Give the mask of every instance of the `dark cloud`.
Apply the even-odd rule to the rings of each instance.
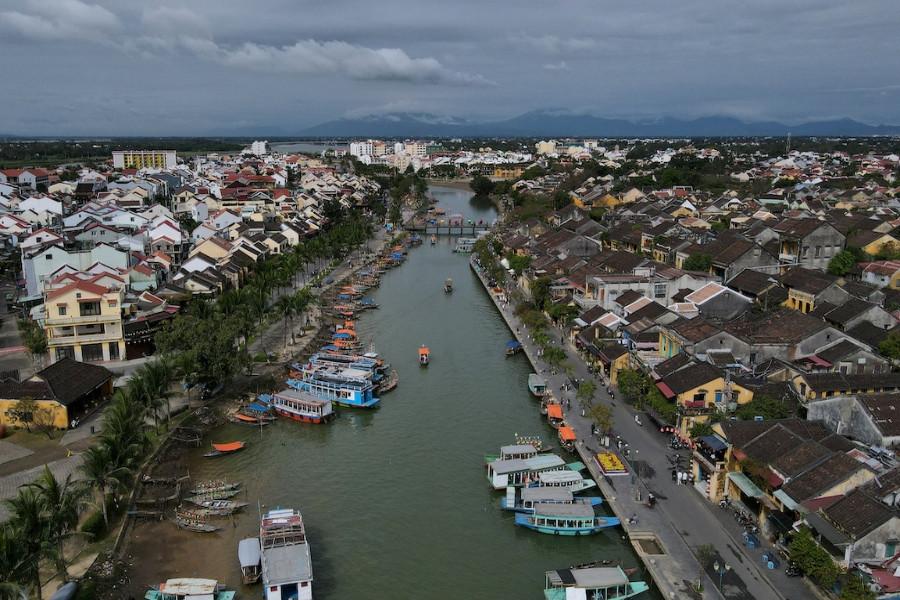
[[[726,5],[708,0],[647,0],[637,3],[567,0],[554,4],[461,0],[437,4],[399,0],[386,7],[356,0],[333,4],[286,0],[195,0],[189,3],[161,0],[149,4],[102,0],[0,0],[0,53],[11,58],[22,84],[0,88],[4,133],[54,135],[99,133],[168,135],[204,133],[240,123],[277,126],[292,131],[342,116],[412,111],[467,118],[504,118],[562,103],[572,111],[619,118],[697,117],[712,114],[787,122],[844,116],[871,123],[900,123],[900,57],[895,49],[900,17],[894,1],[797,0],[789,5],[769,0]]]

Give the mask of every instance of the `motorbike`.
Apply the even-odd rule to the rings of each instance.
[[[719,505],[720,509],[726,509],[730,507],[731,505],[731,500],[726,497],[721,500],[720,499]]]
[[[654,494],[650,493],[648,493],[647,502],[648,507],[651,508],[656,504],[656,498]]]
[[[803,573],[801,569],[794,563],[792,561],[785,569],[785,574],[789,577],[794,577],[801,576]]]

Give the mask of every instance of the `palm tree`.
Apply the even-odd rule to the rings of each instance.
[[[10,524],[2,524],[0,528],[0,600],[28,600],[27,591],[23,584],[28,584],[24,572],[24,566],[28,560],[23,556],[20,533]]]
[[[79,467],[86,477],[86,483],[91,491],[99,490],[102,512],[106,529],[109,527],[107,500],[107,490],[111,490],[115,499],[120,490],[124,488],[126,481],[130,474],[130,469],[117,463],[119,450],[112,444],[113,440],[104,438],[87,449],[84,453],[84,463]]]
[[[37,480],[26,485],[35,490],[41,510],[45,518],[47,533],[47,541],[56,547],[56,557],[58,565],[62,572],[64,581],[69,580],[62,542],[75,532],[86,494],[88,490],[75,482],[70,474],[60,483],[53,474],[48,465],[44,468]]]
[[[162,407],[164,404],[166,408],[166,416],[167,428],[171,415],[170,404],[169,399],[171,394],[170,390],[174,377],[174,367],[168,357],[161,357],[147,363],[143,367],[143,372],[144,384],[151,400],[151,405]]]
[[[51,557],[54,553],[54,547],[47,543],[47,529],[38,495],[30,486],[22,486],[15,497],[4,501],[11,512],[10,524],[16,531],[18,548],[21,561],[16,570],[20,575],[20,581],[35,588],[37,599],[41,600],[40,564],[43,559]]]
[[[287,349],[287,342],[288,322],[290,321],[292,330],[292,324],[293,318],[297,313],[297,295],[286,295],[278,298],[278,300],[275,305],[278,313],[282,315],[284,319],[284,352],[286,355]]]

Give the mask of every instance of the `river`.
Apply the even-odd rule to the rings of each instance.
[[[243,482],[241,499],[251,506],[217,534],[178,533],[179,543],[170,544],[168,560],[180,567],[177,575],[214,577],[237,589],[240,598],[256,598],[262,591],[241,586],[237,558],[238,540],[256,533],[259,521],[258,502],[264,510],[279,507],[300,509],[306,521],[313,559],[315,596],[320,600],[354,598],[540,598],[545,571],[599,559],[621,558],[628,567],[639,563],[617,528],[584,538],[551,537],[514,526],[513,513],[500,510],[501,493],[489,488],[482,455],[513,441],[514,434],[540,435],[553,444],[555,431],[547,426],[525,384],[532,367],[523,355],[506,358],[503,350],[512,335],[468,265],[469,255],[452,253],[455,238],[441,236],[437,244],[410,249],[407,263],[387,273],[378,289],[369,291],[381,308],[365,312],[356,325],[362,339],[373,339],[378,352],[399,372],[400,383],[374,411],[343,409],[330,425],[313,425],[284,421],[260,431],[228,425],[214,432],[206,443],[246,439],[249,443],[244,452],[212,460],[202,458],[200,448],[184,459],[194,479],[219,478]],[[448,188],[431,188],[439,207],[468,219],[494,220],[493,206],[470,200],[471,193]],[[431,350],[431,364],[425,369],[417,363],[417,348],[425,343]],[[443,287],[447,277],[453,278],[453,293],[445,293]],[[140,526],[135,532],[137,544],[142,534]]]

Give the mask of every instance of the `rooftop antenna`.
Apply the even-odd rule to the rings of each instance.
[[[789,155],[790,151],[791,139],[791,135],[790,131],[787,135],[786,144],[786,155]]]

